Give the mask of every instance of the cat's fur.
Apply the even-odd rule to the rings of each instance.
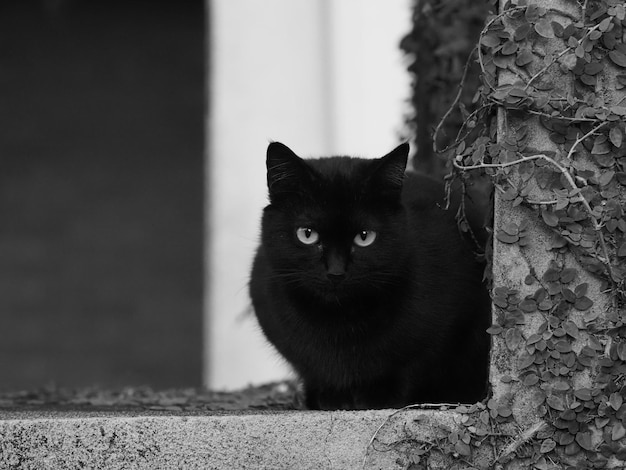
[[[379,160],[339,157],[302,160],[283,144],[270,143],[267,153],[267,178],[270,201],[263,214],[261,243],[255,258],[249,287],[253,306],[265,336],[290,363],[303,381],[308,409],[350,409],[396,407],[422,402],[476,402],[486,395],[489,339],[485,331],[489,324],[489,297],[482,281],[483,265],[476,261],[472,243],[462,237],[455,220],[456,206],[443,210],[444,187],[438,181],[415,174],[405,174],[409,146],[405,143]],[[316,230],[320,240],[308,246],[299,241],[296,231],[301,227]],[[364,230],[376,231],[376,238],[369,247],[356,246],[353,238]]]

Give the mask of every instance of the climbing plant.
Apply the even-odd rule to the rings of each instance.
[[[446,161],[436,150],[446,146],[453,139],[463,122],[465,112],[470,112],[474,108],[473,97],[480,83],[478,63],[467,60],[477,41],[493,1],[457,0],[413,0],[413,28],[402,40],[400,46],[407,56],[407,67],[412,79],[411,102],[414,112],[407,116],[407,124],[415,138],[417,153],[413,163],[417,170],[440,177],[445,173]],[[449,113],[437,133],[433,137],[434,125],[442,119],[458,92],[458,104],[464,111],[460,113]]]
[[[517,469],[626,468],[626,245],[626,8],[623,0],[562,0],[557,8],[548,8],[521,0],[512,0],[487,18],[462,75],[466,79],[473,62],[478,66],[480,82],[470,110],[463,102],[463,94],[459,91],[435,131],[435,149],[449,159],[450,174],[469,184],[476,173],[489,175],[502,203],[511,208],[523,207],[531,220],[552,234],[547,245],[553,259],[542,273],[531,266],[522,286],[493,286],[494,323],[488,330],[500,348],[510,351],[516,361],[497,379],[512,390],[525,390],[534,410],[533,423],[516,422],[511,393],[502,393],[482,403],[455,409],[461,416],[453,427],[439,426],[434,439],[418,438],[407,428],[409,445],[403,463],[406,468],[425,468],[426,461],[436,455],[450,458],[449,468],[506,468],[510,461]],[[532,243],[528,218],[499,222],[494,235],[499,244],[518,247],[521,253]],[[605,306],[594,305],[585,276],[567,260],[574,259],[592,277],[601,279],[601,290],[609,300]],[[439,147],[436,135],[453,115],[460,122],[454,135]],[[545,142],[545,148],[536,148],[536,142]]]

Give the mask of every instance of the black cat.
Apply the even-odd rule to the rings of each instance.
[[[253,305],[264,334],[294,368],[303,381],[308,409],[352,409],[396,407],[423,402],[476,402],[486,395],[489,338],[485,331],[490,323],[490,300],[482,279],[484,265],[476,261],[472,244],[461,235],[455,219],[456,206],[443,211],[444,185],[432,179],[415,174],[405,174],[409,144],[401,145],[384,157],[372,160],[344,157],[302,160],[282,143],[273,142],[267,149],[267,178],[270,202],[263,212],[261,242],[253,265],[250,288]]]

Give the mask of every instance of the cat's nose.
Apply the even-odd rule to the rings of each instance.
[[[335,250],[329,250],[326,254],[326,259],[327,277],[331,280],[336,281],[340,281],[345,277],[346,273],[346,258],[342,254]]]

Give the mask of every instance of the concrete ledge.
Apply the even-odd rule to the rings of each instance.
[[[4,412],[0,418],[0,468],[18,469],[70,468],[121,469],[161,469],[184,468],[234,469],[312,469],[407,468],[407,461],[402,456],[402,450],[388,443],[402,440],[408,426],[422,426],[424,435],[444,422],[453,427],[457,413],[436,411],[404,411],[391,417],[393,410],[351,412],[314,412],[298,411],[288,412],[230,413],[203,415],[176,414],[171,415],[99,412]],[[372,438],[380,428],[377,439],[380,445],[369,446]]]

